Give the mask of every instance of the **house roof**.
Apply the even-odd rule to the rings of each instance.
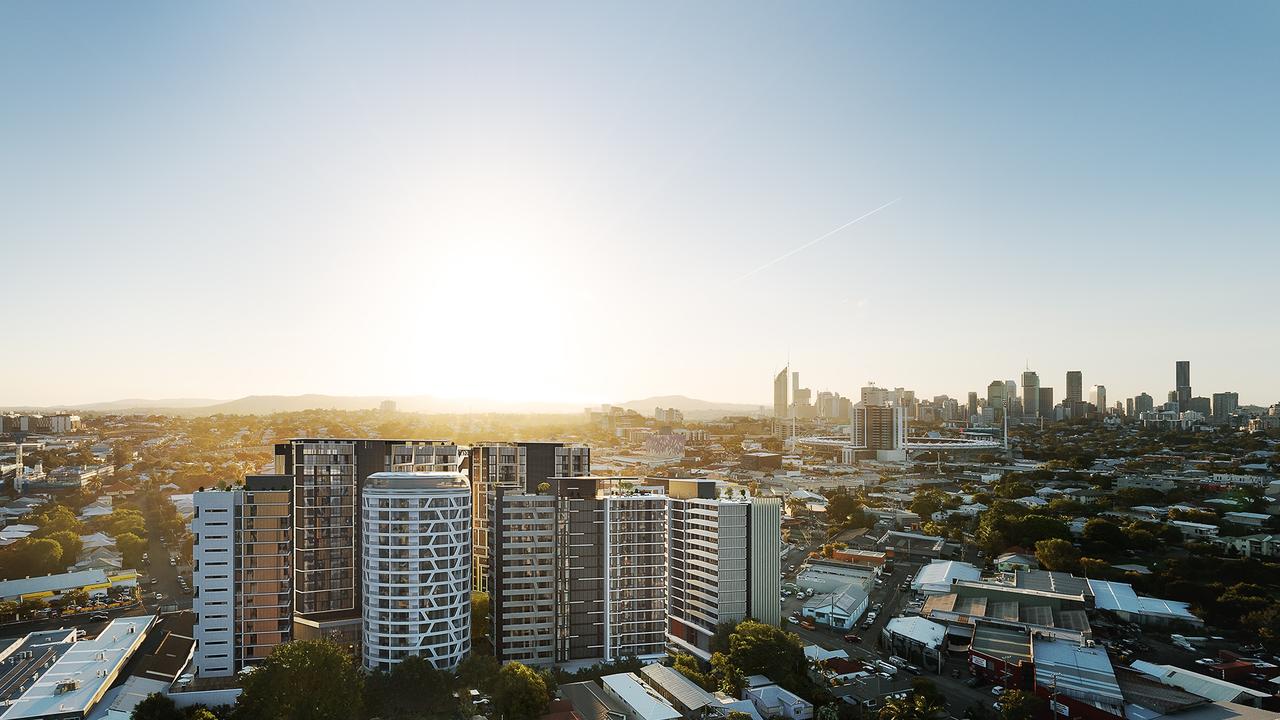
[[[682,715],[644,684],[635,673],[618,673],[602,677],[601,681],[606,688],[618,696],[635,714],[638,720],[675,720]]]
[[[681,673],[673,668],[657,663],[644,666],[641,670],[641,674],[646,682],[653,687],[663,689],[688,711],[696,711],[715,702],[713,696]]]
[[[946,635],[946,626],[917,616],[891,618],[885,626],[885,630],[889,632],[918,642],[927,647],[934,648],[940,647]]]

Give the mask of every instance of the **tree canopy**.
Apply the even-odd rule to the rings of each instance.
[[[242,693],[238,699],[234,715],[235,720],[257,720],[261,718],[272,718],[282,720],[359,720],[363,712],[362,679],[346,649],[329,639],[287,642],[276,647],[266,661],[244,679]]]
[[[506,720],[535,720],[544,713],[550,698],[545,680],[541,674],[518,662],[510,662],[503,666],[494,684],[493,695],[494,709]]]

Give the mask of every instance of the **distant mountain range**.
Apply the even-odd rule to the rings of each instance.
[[[674,408],[683,413],[686,419],[695,420],[717,419],[729,415],[753,415],[760,411],[760,405],[706,401],[679,395],[668,395],[651,397],[618,404],[618,406],[650,416],[656,408]]]
[[[583,404],[539,402],[508,403],[481,399],[450,399],[427,396],[341,396],[318,394],[290,395],[255,395],[228,401],[191,398],[149,399],[134,398],[77,405],[64,405],[40,407],[18,406],[2,408],[8,410],[45,413],[67,411],[131,414],[151,413],[191,417],[218,414],[257,415],[317,409],[356,410],[377,409],[384,400],[394,400],[399,411],[435,414],[496,413],[562,414],[581,413]],[[679,409],[688,419],[713,419],[728,415],[752,414],[760,410],[758,405],[711,402],[678,396],[657,396],[623,403],[618,406],[637,411],[647,416],[657,407]]]

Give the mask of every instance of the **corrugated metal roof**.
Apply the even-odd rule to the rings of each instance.
[[[1123,704],[1123,696],[1105,648],[1053,640],[1035,639],[1032,646],[1036,683],[1043,687],[1051,687],[1072,697],[1115,705]]]
[[[657,663],[642,667],[641,673],[647,683],[655,688],[666,692],[688,711],[696,711],[714,702],[713,696],[681,673],[673,668]]]

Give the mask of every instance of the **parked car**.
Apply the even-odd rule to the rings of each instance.
[[[862,643],[862,637],[856,634],[849,633],[843,636],[843,638],[846,642],[853,643]]]
[[[161,592],[158,592],[154,593],[154,600],[158,602],[163,600],[165,596]]]
[[[102,622],[109,621],[109,615],[104,612],[95,613],[90,616],[90,620],[94,622]]]
[[[997,685],[991,688],[991,695],[998,697],[1004,694],[1005,690],[1004,686]]]

